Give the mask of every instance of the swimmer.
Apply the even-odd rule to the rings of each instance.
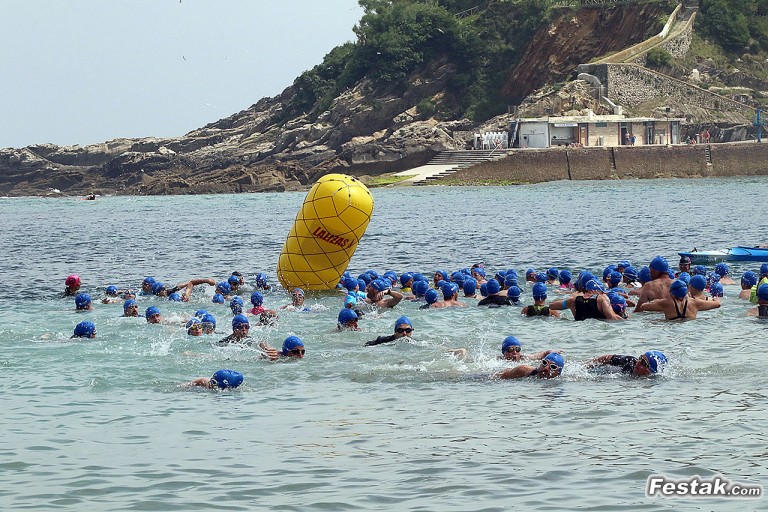
[[[642,286],[639,281],[638,271],[632,266],[625,268],[622,274],[622,284],[627,288],[632,289],[639,288]]]
[[[547,280],[545,284],[554,286],[558,284],[559,269],[552,267],[547,270],[546,273]]]
[[[740,281],[741,289],[740,293],[738,298],[744,300],[749,300],[750,298],[752,287],[757,285],[757,274],[752,271],[746,271],[742,276]]]
[[[129,299],[124,302],[123,306],[124,310],[123,317],[139,317],[138,304],[135,300]]]
[[[683,272],[690,273],[691,271],[691,258],[688,256],[681,256],[679,263],[679,271],[676,275],[676,277],[679,277],[679,274]]]
[[[541,360],[551,353],[561,353],[561,351],[549,350],[541,352],[529,354],[523,354],[521,344],[517,338],[513,336],[507,336],[503,341],[501,349],[502,354],[500,358],[505,360],[520,361],[524,359],[529,360]]]
[[[151,306],[145,309],[145,316],[147,323],[153,324],[157,324],[162,323],[163,319],[160,312],[159,308],[155,306]]]
[[[462,287],[463,292],[465,298],[477,298],[477,280],[472,277],[469,277],[464,280]]]
[[[413,274],[409,272],[406,272],[401,275],[399,279],[401,284],[401,292],[405,294],[411,292],[411,288],[414,282],[414,278]]]
[[[471,276],[476,282],[476,286],[480,287],[479,286],[486,282],[486,274],[484,269],[482,266],[478,266],[471,269]]]
[[[225,300],[231,299],[232,290],[230,284],[226,281],[221,281],[215,284],[215,294],[219,294],[223,296]]]
[[[414,330],[411,320],[407,316],[402,316],[396,320],[394,326],[394,334],[387,336],[380,336],[373,340],[366,342],[363,346],[373,346],[385,343],[392,342],[405,337],[409,337],[410,338]]]
[[[699,299],[704,300],[709,300],[709,299],[704,292],[706,288],[706,280],[704,276],[700,275],[695,275],[690,278],[688,285],[688,291],[691,298]]]
[[[490,308],[494,308],[511,305],[507,292],[501,290],[501,286],[498,280],[494,278],[489,278],[484,284],[485,286],[486,296],[478,302],[477,306],[487,306]]]
[[[757,307],[750,308],[747,312],[747,316],[755,316],[761,318],[768,318],[768,284],[762,284],[758,289],[756,294],[758,299]]]
[[[217,323],[215,318],[211,313],[205,312],[200,318],[202,324],[203,330],[203,334],[214,334]]]
[[[458,300],[459,286],[455,283],[448,283],[442,286],[442,291],[444,300],[436,303],[432,306],[436,308],[457,307],[466,307],[466,305]]]
[[[92,302],[90,295],[86,293],[78,293],[75,298],[76,311],[90,311],[93,309]]]
[[[564,365],[564,359],[560,353],[551,353],[542,358],[539,368],[523,364],[510,368],[504,370],[496,374],[496,377],[502,379],[514,379],[530,377],[549,379],[558,377],[561,373]]]
[[[231,294],[235,295],[238,293],[240,286],[240,277],[239,277],[235,275],[230,275],[227,280],[227,282],[230,286]]]
[[[587,362],[586,367],[593,368],[600,366],[611,366],[620,368],[621,373],[630,374],[635,377],[642,377],[654,375],[661,371],[667,363],[667,357],[660,351],[652,350],[646,352],[638,357],[627,355],[608,354],[599,356]]]
[[[352,309],[344,308],[339,313],[337,320],[337,331],[360,331],[358,324],[358,320],[359,318],[356,312]]]
[[[760,273],[757,284],[751,289],[750,302],[754,303],[758,302],[757,294],[757,289],[763,284],[768,284],[768,263],[763,263],[760,268]]]
[[[209,378],[205,377],[197,378],[190,382],[183,385],[185,387],[203,387],[209,389],[234,389],[241,385],[244,379],[242,373],[232,370],[222,369],[214,373],[212,377]]]
[[[105,296],[103,297],[101,302],[104,304],[108,304],[119,303],[121,300],[119,296],[119,290],[117,286],[113,285],[110,285],[105,288]]]
[[[580,295],[569,297],[560,301],[550,302],[549,309],[557,311],[560,310],[570,309],[576,321],[580,321],[588,319],[613,320],[622,320],[623,318],[614,311],[611,305],[610,299],[605,292],[601,284],[595,279],[590,279],[585,286],[585,295]]]
[[[367,294],[366,302],[381,308],[393,308],[403,299],[403,295],[399,292],[391,289],[388,284],[388,283],[382,280],[377,279],[370,282],[366,290]],[[389,297],[385,297],[385,295],[389,295]]]
[[[156,282],[155,278],[150,276],[146,276],[142,282],[141,289],[141,295],[153,295],[153,287]]]
[[[420,306],[419,310],[429,309],[433,307],[437,303],[438,295],[439,297],[437,290],[433,289],[430,289],[426,291],[424,298],[426,303]]]
[[[268,284],[268,280],[266,274],[262,273],[258,273],[255,278],[254,282],[257,290],[271,290],[271,286]]]
[[[642,304],[635,308],[635,311],[648,311],[663,312],[666,320],[689,319],[696,319],[698,311],[705,311],[717,308],[721,305],[719,301],[715,300],[708,301],[700,299],[689,297],[688,292],[688,287],[683,281],[675,280],[671,284],[666,297]]]
[[[233,315],[241,314],[243,311],[244,303],[242,299],[238,296],[234,296],[231,300],[229,305]]]
[[[248,314],[259,317],[259,323],[262,325],[266,325],[274,323],[278,319],[278,315],[276,311],[264,308],[263,303],[264,298],[262,293],[257,290],[252,293],[250,300],[253,307],[252,309],[248,310]]]
[[[73,335],[69,339],[78,338],[96,338],[96,327],[92,322],[88,321],[84,321],[78,323],[74,329]]]
[[[547,288],[545,284],[538,281],[533,287],[532,292],[534,303],[533,305],[528,305],[521,310],[521,314],[530,317],[536,316],[555,317],[560,317],[559,311],[553,310],[547,305],[544,303],[547,298]]]
[[[574,286],[571,282],[572,278],[572,275],[570,271],[566,269],[559,271],[558,279],[559,285],[559,289],[568,291],[573,290]]]
[[[520,298],[522,293],[521,289],[517,285],[513,285],[508,288],[507,292],[507,296],[510,306],[524,306]]]
[[[195,336],[196,337],[204,335],[202,321],[198,318],[194,317],[186,323],[187,334],[191,336]]]
[[[305,357],[305,346],[302,340],[296,336],[289,336],[284,341],[282,345],[282,351],[278,353],[278,357],[286,357],[302,359]]]
[[[309,310],[309,307],[304,307],[305,295],[304,291],[300,288],[297,287],[292,290],[291,295],[291,304],[288,304],[281,307],[281,309],[285,309],[290,308],[296,309],[303,308],[304,311]]]
[[[65,280],[65,288],[62,297],[76,296],[81,286],[81,278],[76,274],[70,274]]]
[[[538,273],[536,269],[532,268],[528,268],[525,273],[525,281],[528,282],[534,283],[538,282],[536,277]]]
[[[660,299],[668,297],[668,293],[672,280],[669,276],[669,266],[667,260],[661,256],[655,256],[649,265],[651,281],[643,285],[640,291],[635,311],[639,311],[638,308],[645,303],[656,299]]]
[[[136,293],[131,289],[126,289],[128,290],[124,290],[121,296],[122,299],[125,300],[136,299]]]
[[[628,292],[628,295],[639,296],[642,290],[642,286],[651,281],[650,268],[645,266],[638,271],[637,276],[637,281],[641,287],[633,289]]]
[[[234,316],[232,320],[232,334],[218,341],[219,345],[234,343],[244,343],[252,340],[249,334],[250,328],[250,324],[248,318],[244,315],[240,314]]]

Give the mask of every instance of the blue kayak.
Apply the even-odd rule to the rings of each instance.
[[[768,248],[764,248],[740,246],[718,250],[700,251],[695,248],[691,251],[678,253],[681,257],[686,256],[690,257],[693,264],[702,264],[719,262],[724,261],[753,261],[768,262]]]

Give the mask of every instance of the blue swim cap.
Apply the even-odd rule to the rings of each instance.
[[[608,297],[609,297],[612,308],[616,314],[622,314],[626,309],[626,299],[622,296],[617,293],[608,293]]]
[[[359,279],[357,281],[359,290],[365,290],[367,286],[367,282],[365,280]]]
[[[134,291],[129,289],[123,292],[122,297],[124,299],[126,299],[131,296],[135,297],[136,296]]]
[[[486,273],[483,267],[477,267],[472,270],[473,273],[476,273],[481,276],[484,277],[486,276]]]
[[[501,287],[498,281],[494,278],[487,280],[487,283],[485,283],[486,287],[486,291],[487,295],[492,295],[498,293],[501,289]]]
[[[530,276],[533,275],[534,277],[537,273],[537,270],[533,268],[529,268],[525,271],[525,275],[526,279]]]
[[[165,287],[163,283],[158,281],[156,281],[152,286],[152,294],[157,295],[163,291]]]
[[[534,299],[542,299],[547,297],[547,288],[545,284],[538,281],[532,288],[532,294]]]
[[[536,274],[536,281],[540,283],[546,283],[548,279],[547,278],[547,274],[543,272],[539,272],[537,273]]]
[[[149,285],[153,285],[157,282],[155,278],[153,277],[147,276],[149,277],[145,277],[143,281],[143,284]]]
[[[486,297],[488,296],[487,287],[487,282],[485,282],[480,285],[480,292],[482,297]]]
[[[242,298],[238,296],[234,296],[231,300],[230,302],[230,306],[233,306],[231,305],[236,304],[242,306],[244,305],[244,302]]]
[[[453,282],[461,286],[466,277],[462,272],[458,271],[457,271],[451,274],[451,282]]]
[[[691,279],[691,275],[686,272],[682,272],[678,275],[677,279],[681,280],[687,284],[689,284]]]
[[[402,287],[406,287],[408,283],[414,279],[413,273],[407,272],[404,273],[400,275],[400,282]]]
[[[505,287],[509,288],[513,286],[518,286],[518,275],[511,272],[510,272],[505,275],[504,282]]]
[[[251,295],[250,300],[253,306],[257,307],[262,305],[264,297],[263,297],[262,293],[258,291],[254,291]]]
[[[473,277],[468,277],[464,282],[462,286],[465,296],[470,296],[475,294],[477,290],[477,282]]]
[[[723,277],[729,274],[729,268],[727,264],[723,262],[716,264],[714,270],[717,274]]]
[[[339,324],[343,325],[350,321],[355,320],[359,318],[356,312],[349,308],[344,308],[339,312],[337,320]]]
[[[650,270],[650,268],[646,266],[643,266],[638,273],[638,278],[641,284],[643,284],[651,281]]]
[[[617,265],[611,264],[610,263],[603,271],[603,279],[604,281],[608,279],[611,273],[618,270],[618,269]]]
[[[437,290],[433,289],[430,289],[426,291],[425,295],[425,299],[428,304],[432,304],[436,302],[438,298],[438,294]]]
[[[406,316],[400,316],[395,322],[394,326],[395,330],[399,325],[401,325],[405,324],[413,328],[413,325],[410,319]]]
[[[231,324],[233,329],[241,325],[245,324],[250,326],[250,322],[246,316],[242,314],[238,314],[233,317]]]
[[[387,278],[393,286],[398,280],[398,275],[393,271],[386,271],[383,275],[382,277]]]
[[[194,314],[195,317],[201,319],[202,319],[204,315],[209,314],[207,310],[202,309],[198,309]]]
[[[212,301],[213,303],[222,304],[225,302],[225,299],[223,295],[219,293],[217,293],[213,295]]]
[[[411,289],[415,296],[423,296],[427,291],[429,287],[428,283],[422,280],[420,281],[414,281]]]
[[[240,281],[238,277],[234,275],[232,275],[228,277],[227,282],[230,286],[238,286]]]
[[[229,295],[231,292],[231,288],[228,282],[224,281],[220,281],[222,282],[217,283],[215,290],[216,292],[221,294],[224,295]]]
[[[586,290],[586,286],[589,281],[596,280],[596,277],[592,273],[588,271],[584,271],[579,274],[577,283],[580,290]]]
[[[386,290],[390,287],[389,283],[381,279],[378,279],[374,280],[370,283],[373,288],[378,292],[382,292]]]
[[[748,271],[743,274],[741,278],[741,282],[742,286],[746,286],[751,287],[757,285],[758,277],[756,273],[752,271]]]
[[[565,269],[559,272],[559,276],[558,278],[560,283],[563,284],[568,284],[571,282],[572,276],[571,272],[569,270]]]
[[[503,283],[505,279],[506,271],[504,270],[501,270],[497,271],[494,277],[499,283]]]
[[[562,355],[558,353],[554,352],[552,352],[543,358],[543,359],[551,362],[557,365],[562,370],[564,366],[564,359]]]
[[[723,285],[718,282],[711,284],[709,290],[711,296],[714,297],[722,297],[724,296],[724,292]]]
[[[282,352],[283,356],[288,356],[292,350],[300,347],[304,347],[303,341],[299,337],[295,336],[288,336],[284,341],[282,347]]]
[[[358,286],[358,280],[354,278],[350,277],[347,277],[343,279],[342,284],[347,291],[354,291]]]
[[[201,318],[201,322],[204,324],[211,324],[214,329],[215,329],[217,323],[215,317],[211,314],[209,313],[205,313]]]
[[[761,276],[768,274],[768,263],[763,263],[762,265],[761,263],[760,272]]]
[[[511,299],[516,300],[520,298],[521,294],[521,289],[517,286],[510,286],[507,291],[507,296]]]
[[[85,293],[80,293],[76,295],[75,300],[76,309],[84,309],[91,304],[91,298],[89,294]]]
[[[593,291],[604,292],[605,290],[604,286],[596,279],[592,279],[585,283],[585,290],[588,291]]]
[[[368,274],[373,278],[371,279],[380,279],[381,276],[378,273],[378,272],[372,269],[370,269],[365,272]]]
[[[653,350],[651,351],[646,351],[643,355],[647,360],[649,364],[649,369],[654,373],[658,373],[659,370],[663,369],[667,362],[666,356],[660,351]]]
[[[638,278],[638,274],[637,270],[630,266],[625,268],[624,269],[623,274],[624,278],[628,279],[631,281],[636,281]]]
[[[448,283],[441,288],[442,293],[445,300],[449,300],[454,294],[458,293],[459,288],[456,283]]]
[[[367,286],[367,284],[371,282],[372,278],[369,274],[365,273],[363,273],[358,276],[358,280],[361,280],[365,282],[365,286]]]
[[[669,290],[672,295],[677,298],[683,298],[687,296],[688,292],[688,285],[684,282],[678,279],[674,281],[670,286]]]
[[[175,292],[170,294],[169,293],[168,298],[169,300],[174,301],[180,302],[182,301],[182,297],[179,293]]]
[[[548,278],[554,279],[558,278],[559,274],[559,269],[552,267],[547,270],[546,274]]]
[[[428,280],[423,274],[419,273],[414,273],[413,276],[414,282],[419,281],[428,281]]]
[[[95,324],[89,321],[84,321],[79,323],[78,323],[74,329],[73,337],[82,337],[89,338],[93,334],[95,330]]]
[[[234,314],[238,314],[242,313],[244,305],[243,301],[239,296],[235,296],[230,302],[230,308]]]
[[[768,301],[768,284],[763,284],[758,287],[756,294],[759,300],[762,301]]]
[[[707,272],[706,266],[702,265],[697,265],[692,268],[694,276],[695,275],[699,275],[706,276]]]
[[[622,282],[623,276],[620,272],[616,271],[614,271],[608,276],[609,280],[610,283],[615,286]]]
[[[654,257],[649,266],[651,270],[655,270],[655,271],[663,273],[667,273],[669,269],[668,261],[662,256],[658,255]]]
[[[688,286],[697,290],[704,290],[706,287],[706,279],[701,275],[698,274],[691,277],[690,281]]]
[[[161,313],[158,307],[154,306],[149,306],[145,311],[145,317],[148,319],[153,316],[157,314],[161,314]]]
[[[513,336],[507,336],[503,341],[501,350],[502,354],[506,353],[510,347],[515,346],[521,346],[521,344],[517,338]]]
[[[188,329],[193,325],[202,323],[200,319],[196,317],[192,317],[186,324],[186,329]]]
[[[626,268],[631,266],[631,263],[627,260],[623,260],[619,262],[617,266],[617,269],[620,270],[626,269]]]
[[[268,282],[266,274],[262,273],[258,273],[255,277],[255,285],[263,288],[266,287]]]
[[[106,287],[105,292],[106,294],[111,295],[116,295],[118,292],[118,287],[115,285],[110,285]]]
[[[129,299],[125,301],[123,305],[124,309],[124,311],[128,309],[133,306],[138,306],[137,301],[136,301],[132,299]]]
[[[243,374],[236,371],[223,369],[218,371],[212,376],[211,381],[214,385],[221,389],[236,388],[243,382]]]

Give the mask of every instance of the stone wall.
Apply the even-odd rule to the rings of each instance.
[[[451,179],[469,183],[504,181],[532,183],[561,180],[645,179],[677,177],[681,178],[718,176],[723,177],[768,175],[768,143],[752,143],[729,143],[731,144],[616,147],[537,150],[514,150],[509,152],[509,156],[501,160],[479,164],[451,175]],[[709,146],[712,163],[708,164],[706,151]]]

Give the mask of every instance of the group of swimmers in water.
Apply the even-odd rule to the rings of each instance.
[[[696,319],[698,312],[719,308],[723,297],[723,284],[734,284],[727,264],[719,262],[711,272],[701,265],[692,267],[689,257],[681,257],[678,272],[673,272],[664,256],[655,256],[648,266],[637,270],[627,260],[605,267],[601,279],[586,270],[574,277],[568,269],[549,268],[545,273],[528,268],[521,284],[516,270],[499,271],[490,277],[481,263],[449,274],[444,270],[435,270],[431,280],[422,274],[367,271],[355,278],[345,271],[337,288],[344,293],[343,306],[338,314],[336,330],[360,331],[359,320],[369,311],[396,307],[402,301],[420,302],[419,310],[454,307],[467,307],[468,303],[459,299],[460,290],[465,301],[475,301],[479,307],[520,307],[524,316],[560,316],[560,312],[569,310],[576,321],[591,319],[619,321],[629,318],[628,307],[637,312],[660,312],[667,320]],[[259,325],[271,325],[279,320],[278,312],[264,307],[264,292],[272,290],[264,273],[257,274],[250,295],[251,308],[247,309],[240,295],[247,289],[242,272],[233,272],[227,280],[218,282],[209,278],[191,279],[169,287],[151,277],[144,278],[139,294],[183,302],[189,301],[196,286],[207,285],[215,287],[212,302],[220,304],[228,302],[233,315],[231,334],[217,342],[222,345],[235,343],[256,345],[264,358],[275,361],[285,358],[302,359],[305,354],[304,342],[297,336],[288,336],[279,350],[262,340],[256,343],[250,336],[251,318]],[[538,362],[537,365],[519,364],[495,374],[497,378],[510,379],[527,377],[554,378],[561,374],[565,362],[560,350],[523,355],[520,342],[512,335],[502,341],[501,358],[515,362]],[[668,359],[660,350],[650,350],[638,356],[608,354],[596,357],[587,363],[587,367],[612,366],[636,377],[653,375],[662,370]],[[749,271],[742,274],[740,298],[756,304],[746,315],[768,318],[768,263],[763,263],[758,273]],[[123,303],[123,317],[140,317],[136,292],[110,285],[106,287],[101,303]],[[244,381],[242,374],[233,370],[219,370],[210,378],[201,377],[186,384],[214,389],[236,388]],[[200,309],[185,323],[187,334],[193,336],[216,333],[216,318],[208,311]],[[74,297],[76,310],[87,311],[94,307],[90,295],[81,291],[81,278],[73,273],[65,279],[64,297]],[[395,321],[393,334],[378,337],[365,343],[368,347],[412,337],[414,330],[413,322],[405,315]],[[305,303],[305,293],[300,287],[291,290],[291,303],[281,306],[281,310],[312,311]],[[96,326],[84,320],[75,326],[73,338],[92,338],[96,336]],[[158,307],[152,304],[143,311],[147,323],[166,323]],[[530,285],[533,304],[522,304],[522,286]],[[449,351],[458,357],[466,357],[467,349],[457,348]],[[547,303],[549,291],[561,296]]]

